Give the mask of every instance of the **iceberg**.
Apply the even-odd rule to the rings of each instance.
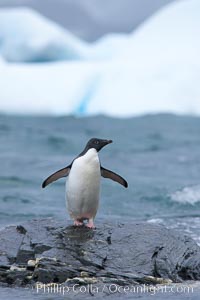
[[[5,63],[5,62],[3,58],[3,57],[0,56],[0,65]]]
[[[93,82],[101,73],[102,65],[85,62],[81,69],[79,62],[71,62],[70,64],[65,62],[58,63],[38,64],[9,64],[0,66],[0,111],[4,113],[19,114],[53,115],[66,115],[81,112],[81,104],[83,100]]]
[[[65,60],[80,59],[87,55],[88,47],[86,43],[80,40],[54,22],[47,19],[32,9],[26,8],[6,8],[4,9],[0,9],[0,52],[4,59],[10,62],[40,62],[60,60]]]
[[[117,116],[129,116],[150,113],[168,112],[182,114],[200,114],[200,91],[199,87],[200,69],[200,1],[196,0],[179,1],[169,5],[161,10],[148,20],[136,31],[129,35],[125,43],[123,42],[117,54],[112,58],[112,62],[106,66],[101,82],[87,108],[87,113],[102,113]]]
[[[11,16],[6,9],[7,16],[3,18],[0,11],[0,57],[0,112],[26,114],[47,114],[56,115],[71,114],[84,116],[98,114],[121,117],[128,117],[141,114],[167,112],[182,114],[200,114],[200,91],[199,87],[200,69],[200,19],[199,15],[200,7],[200,0],[186,0],[173,3],[163,8],[144,23],[135,31],[129,34],[108,35],[92,44],[88,44],[78,39],[54,23],[40,16],[32,10],[20,9],[12,9],[15,21],[18,14],[22,12],[21,24],[6,27],[5,24],[12,23]],[[24,30],[26,24],[25,19],[29,25]],[[12,35],[18,37],[18,39],[13,38]]]

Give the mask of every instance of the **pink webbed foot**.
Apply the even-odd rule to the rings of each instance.
[[[78,220],[75,220],[74,222],[74,226],[82,226],[83,224],[84,223]]]
[[[95,225],[94,224],[93,219],[89,219],[88,223],[85,225],[86,227],[91,229],[95,229]]]

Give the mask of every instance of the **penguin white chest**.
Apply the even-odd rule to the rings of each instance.
[[[96,150],[93,148],[87,151],[84,155],[74,160],[71,170],[66,182],[66,193],[68,209],[71,217],[75,219],[87,219],[94,218],[96,214],[98,207],[99,202],[100,186],[100,164],[98,154]]]

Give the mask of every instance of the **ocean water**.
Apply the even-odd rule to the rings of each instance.
[[[124,119],[111,118],[102,116],[79,118],[70,116],[56,117],[30,117],[0,115],[0,227],[3,228],[7,225],[19,223],[32,218],[51,217],[58,219],[69,219],[65,204],[65,179],[61,179],[45,188],[41,188],[42,181],[53,172],[69,164],[75,156],[80,153],[89,139],[93,137],[112,139],[113,143],[103,148],[99,154],[103,166],[117,172],[127,180],[129,184],[128,190],[108,179],[102,179],[100,208],[96,217],[96,224],[110,220],[143,220],[165,224],[167,226],[187,233],[200,244],[200,118],[188,116],[178,116],[167,114],[160,114]]]

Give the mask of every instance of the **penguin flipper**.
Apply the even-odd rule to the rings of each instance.
[[[59,170],[52,174],[47,178],[46,178],[42,184],[42,188],[44,188],[51,183],[63,177],[67,177],[69,174],[71,167],[71,165],[68,166]]]
[[[126,180],[119,175],[110,170],[106,169],[101,166],[101,176],[105,178],[108,178],[112,180],[117,182],[122,185],[126,188],[128,187],[128,184]]]

